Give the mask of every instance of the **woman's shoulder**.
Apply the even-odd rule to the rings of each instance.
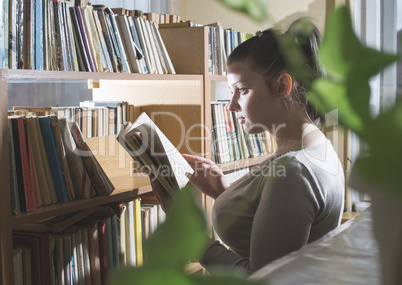
[[[290,170],[300,171],[301,169],[305,169],[310,172],[314,172],[321,171],[333,174],[343,173],[342,167],[338,156],[332,145],[331,141],[327,139],[327,140],[322,143],[306,148],[296,151],[291,151],[275,156],[272,161],[272,166],[276,167],[281,166],[285,167]]]

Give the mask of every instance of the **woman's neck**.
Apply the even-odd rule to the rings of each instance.
[[[273,136],[277,144],[277,149],[275,154],[282,154],[291,151],[296,151],[310,147],[324,142],[326,139],[325,135],[310,121],[305,121],[301,123],[297,123],[289,124],[288,127],[281,128],[276,134],[274,132]]]

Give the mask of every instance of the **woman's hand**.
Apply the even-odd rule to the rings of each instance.
[[[194,174],[190,178],[190,183],[205,194],[215,199],[229,186],[229,184],[224,176],[222,171],[218,167],[215,163],[208,159],[197,156],[184,154],[182,155],[194,170]]]

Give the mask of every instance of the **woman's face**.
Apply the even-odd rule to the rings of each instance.
[[[250,134],[260,133],[265,130],[274,131],[281,123],[280,117],[283,112],[283,100],[275,92],[275,87],[269,87],[266,80],[261,73],[253,70],[251,62],[247,60],[232,63],[228,68],[227,76],[229,87],[232,91],[233,96],[228,107],[230,111],[234,111],[239,121],[243,126],[246,132]]]

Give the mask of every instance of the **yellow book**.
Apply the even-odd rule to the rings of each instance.
[[[136,263],[138,267],[143,265],[143,255],[142,240],[142,236],[141,215],[141,200],[142,199],[138,198],[134,200],[134,225],[135,241],[136,259]]]

